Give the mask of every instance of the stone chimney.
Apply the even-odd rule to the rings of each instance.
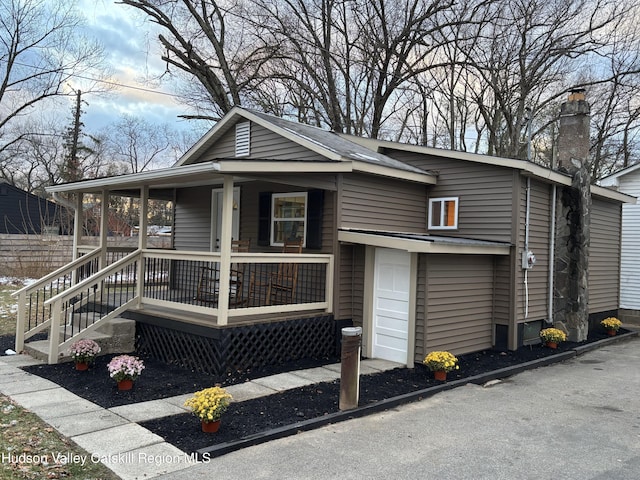
[[[555,272],[554,287],[554,324],[566,332],[570,341],[580,342],[586,340],[589,326],[588,315],[588,263],[590,239],[591,185],[589,158],[589,135],[590,107],[585,98],[584,90],[572,90],[567,101],[561,106],[558,142],[558,170],[572,176],[571,186],[564,186],[559,189],[556,222]]]
[[[575,89],[570,91],[568,100],[561,105],[557,153],[558,169],[571,173],[575,172],[579,165],[578,162],[583,163],[587,161],[589,154],[590,139],[589,135],[590,131],[590,104],[585,100],[585,89]]]

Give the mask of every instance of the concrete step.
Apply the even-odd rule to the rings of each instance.
[[[119,353],[129,353],[134,351],[135,347],[135,321],[121,318],[115,318],[82,337],[85,338],[90,338],[100,345],[101,349],[100,355]],[[46,361],[48,360],[49,346],[49,340],[41,340],[30,342],[25,344],[24,350],[34,358]],[[72,360],[67,351],[65,350],[59,354],[59,362],[67,362]]]

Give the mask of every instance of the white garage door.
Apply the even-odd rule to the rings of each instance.
[[[396,250],[377,248],[375,255],[375,262],[373,324],[373,357],[380,358],[405,364],[407,363],[409,315],[410,267],[410,253]]]

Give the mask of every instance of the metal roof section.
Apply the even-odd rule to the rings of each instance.
[[[449,254],[460,254],[509,255],[512,245],[507,243],[455,237],[437,236],[425,234],[417,234],[402,232],[376,231],[343,228],[338,230],[338,240],[342,242],[361,244],[379,247],[403,250],[414,253]]]

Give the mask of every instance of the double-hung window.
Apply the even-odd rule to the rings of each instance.
[[[293,192],[291,193],[276,193],[272,195],[271,222],[271,245],[278,246],[282,246],[285,241],[302,240],[303,247],[306,246],[307,200],[307,192]]]
[[[434,198],[429,200],[429,209],[428,228],[436,230],[458,229],[458,197],[444,197],[442,198]]]

